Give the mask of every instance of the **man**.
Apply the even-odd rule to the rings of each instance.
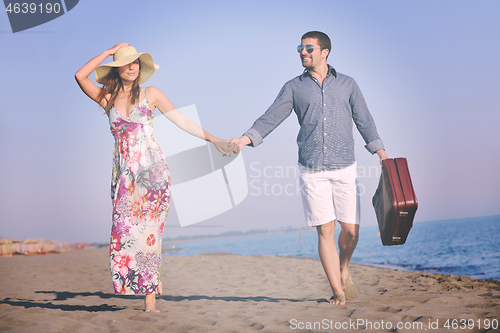
[[[303,74],[287,82],[272,105],[253,125],[244,135],[231,141],[239,146],[240,150],[247,145],[255,147],[289,115],[293,109],[297,115],[300,127],[297,139],[299,150],[299,158],[301,190],[305,214],[308,225],[317,227],[319,256],[333,292],[330,303],[342,305],[346,303],[346,293],[358,295],[348,272],[348,263],[358,242],[359,220],[359,199],[357,193],[357,182],[352,123],[354,122],[365,141],[367,150],[373,154],[377,153],[381,161],[387,158],[384,148],[360,90],[355,81],[351,78],[335,71],[327,62],[331,47],[330,39],[326,34],[313,30],[303,35],[298,49],[304,70]],[[335,242],[335,221],[340,222],[341,230],[338,241],[338,253]]]

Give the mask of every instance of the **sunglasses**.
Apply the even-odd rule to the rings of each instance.
[[[305,48],[307,53],[311,54],[314,50],[314,46],[309,44],[310,45],[298,45],[297,48],[297,52],[301,54],[304,49]]]

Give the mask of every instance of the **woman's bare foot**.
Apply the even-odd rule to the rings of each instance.
[[[150,294],[146,294],[145,301],[145,311],[148,312],[161,312],[155,307],[156,301],[156,297],[155,299],[156,294],[154,293]]]
[[[157,293],[158,295],[162,295],[162,283],[163,282],[159,281],[159,284],[157,288]]]

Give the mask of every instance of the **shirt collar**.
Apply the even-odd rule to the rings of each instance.
[[[329,71],[327,75],[327,78],[331,73],[336,79],[337,77],[337,73],[335,69],[330,65],[328,64]],[[304,69],[303,74],[300,76],[303,78],[307,75],[311,77],[312,77],[312,75],[309,71],[308,69]]]

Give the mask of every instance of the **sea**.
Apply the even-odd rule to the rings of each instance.
[[[491,279],[500,280],[500,215],[494,216],[414,223],[405,244],[393,246],[383,246],[378,233],[378,226],[361,226],[358,245],[351,259],[351,263],[408,271],[414,271],[473,277],[479,279]],[[203,254],[218,252],[255,256],[262,255],[285,256],[303,258],[319,258],[317,247],[317,234],[314,228],[305,228],[291,232],[270,232],[263,234],[222,238],[207,239],[176,243],[171,241],[163,246],[168,249],[163,256],[171,256]],[[337,237],[340,228],[337,224]]]

